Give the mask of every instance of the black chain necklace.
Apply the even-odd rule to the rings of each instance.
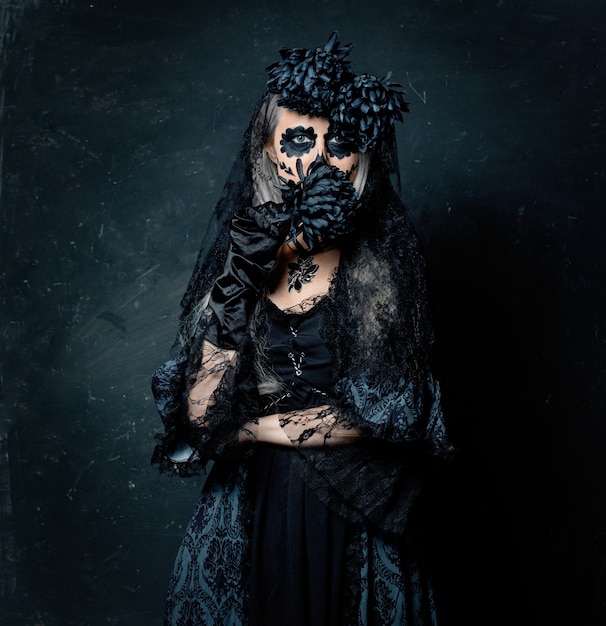
[[[288,276],[288,291],[290,292],[294,290],[298,292],[302,289],[303,285],[311,282],[319,267],[318,265],[313,263],[313,257],[310,255],[299,255],[297,262],[288,264],[289,269]]]

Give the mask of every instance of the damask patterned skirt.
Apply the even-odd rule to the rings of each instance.
[[[346,521],[327,509],[305,485],[291,461],[292,450],[270,445],[258,445],[253,457],[245,462],[223,460],[216,463],[210,473],[176,558],[166,603],[165,626],[436,626],[437,620],[431,587],[424,578],[409,545],[383,538],[363,527]]]

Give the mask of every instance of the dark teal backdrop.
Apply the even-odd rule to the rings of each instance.
[[[334,29],[357,45],[351,57],[355,70],[381,74],[391,69],[408,94],[412,111],[399,131],[403,193],[426,250],[437,333],[436,368],[443,383],[448,424],[460,451],[458,460],[426,496],[422,521],[445,625],[551,624],[557,626],[594,626],[606,624],[606,478],[604,178],[605,8],[601,0],[375,0],[371,2],[263,0],[210,2],[198,0],[0,0],[2,187],[0,201],[0,623],[9,625],[82,626],[159,624],[172,561],[202,483],[158,476],[148,465],[154,434],[161,428],[149,392],[150,374],[167,356],[174,337],[179,304],[210,211],[220,191],[251,110],[264,85],[264,70],[282,46],[320,46]]]

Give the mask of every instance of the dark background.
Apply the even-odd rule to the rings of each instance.
[[[0,624],[41,626],[159,625],[172,562],[202,483],[158,476],[148,462],[159,420],[149,393],[150,374],[170,354],[180,302],[210,210],[220,191],[254,103],[264,88],[265,69],[282,46],[321,46],[334,28],[357,45],[351,57],[354,69],[383,75],[389,69],[407,90],[412,111],[399,131],[403,193],[426,251],[437,334],[436,369],[443,384],[447,421],[460,452],[457,461],[428,493],[422,509],[427,548],[446,625],[520,624],[578,626],[606,625],[606,468],[604,238],[605,9],[602,0],[429,0],[350,2],[111,0],[1,0],[0,5],[1,48],[0,347]]]

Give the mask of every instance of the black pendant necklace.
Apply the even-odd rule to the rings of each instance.
[[[290,292],[294,290],[298,292],[302,289],[303,285],[312,281],[319,267],[318,265],[313,263],[313,257],[310,255],[300,255],[298,258],[296,263],[289,263],[288,290]]]

